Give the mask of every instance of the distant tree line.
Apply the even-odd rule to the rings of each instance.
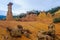
[[[53,16],[55,12],[58,12],[56,11],[60,10],[60,6],[57,7],[49,9],[51,10],[49,10],[45,12],[50,12],[52,15]]]
[[[20,13],[22,14],[18,15],[20,19],[21,18],[26,16],[26,14],[30,13],[34,14],[39,15],[40,11],[36,10],[31,10],[33,11],[29,11],[26,13]],[[51,10],[46,11],[46,13],[50,12],[52,15],[53,16],[55,12],[59,10],[60,8],[60,6],[57,7],[49,9]]]
[[[47,11],[47,12],[54,13],[60,9],[60,6],[53,8]]]
[[[39,11],[35,10],[31,11],[27,11],[27,13],[21,13],[19,16],[18,14],[19,18],[26,17],[27,14],[32,14],[30,13],[34,14],[39,15]]]

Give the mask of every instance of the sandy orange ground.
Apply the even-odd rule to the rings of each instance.
[[[47,31],[48,30],[48,26],[49,24],[36,21],[37,22],[26,22],[14,21],[0,21],[0,37],[1,35],[1,34],[8,35],[8,33],[6,31],[5,27],[16,28],[18,24],[19,25],[22,25],[24,29],[27,29],[31,31],[32,32],[31,37],[31,39],[26,38],[25,36],[22,36],[22,38],[18,38],[17,40],[29,40],[33,39],[31,40],[36,40],[36,36],[38,32],[38,31],[43,30]],[[58,24],[55,24],[56,34],[59,34],[60,36],[60,23],[56,23]],[[10,38],[10,40],[11,40],[11,39]],[[14,40],[15,40],[15,39],[14,38]]]

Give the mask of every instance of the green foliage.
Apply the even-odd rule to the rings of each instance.
[[[29,12],[33,14],[39,15],[39,11],[37,10],[33,10]]]
[[[39,15],[39,11],[33,10],[31,11],[26,12],[28,13],[22,13],[19,15],[18,16],[19,18],[26,17],[27,14],[34,14]]]
[[[60,9],[60,6],[53,8],[47,11],[47,12],[51,12],[49,13],[53,14]]]
[[[60,18],[56,18],[54,19],[53,20],[54,23],[59,23],[60,22]]]
[[[27,15],[25,13],[21,13],[19,16],[18,14],[19,18],[25,17]]]
[[[33,11],[29,11],[25,14],[26,13],[21,13],[19,16],[18,14],[19,18],[25,17],[27,14],[32,14],[30,13],[34,14],[39,15],[39,11],[37,10],[31,10]],[[47,14],[49,11],[52,15],[53,17],[54,15],[54,13],[60,9],[60,6],[53,8],[47,11],[46,12]]]

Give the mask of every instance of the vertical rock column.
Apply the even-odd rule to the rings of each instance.
[[[6,19],[7,21],[11,21],[15,19],[13,19],[12,11],[12,7],[13,3],[10,2],[8,5],[8,9]]]

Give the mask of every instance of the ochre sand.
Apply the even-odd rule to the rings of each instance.
[[[41,22],[38,21],[28,22],[26,22],[14,21],[0,21],[0,37],[1,35],[1,34],[8,35],[8,33],[6,31],[6,27],[9,27],[13,29],[18,27],[16,26],[18,25],[22,25],[24,29],[27,29],[31,31],[32,32],[31,37],[32,40],[36,40],[36,36],[38,32],[38,31],[43,30],[48,31],[48,25],[50,24]],[[55,30],[57,35],[60,35],[60,23],[56,23],[58,24],[55,24]],[[18,38],[17,40],[31,40],[27,38],[23,35],[22,38]],[[2,39],[1,38],[1,40],[2,40]],[[11,40],[11,39],[10,38],[10,40]]]

